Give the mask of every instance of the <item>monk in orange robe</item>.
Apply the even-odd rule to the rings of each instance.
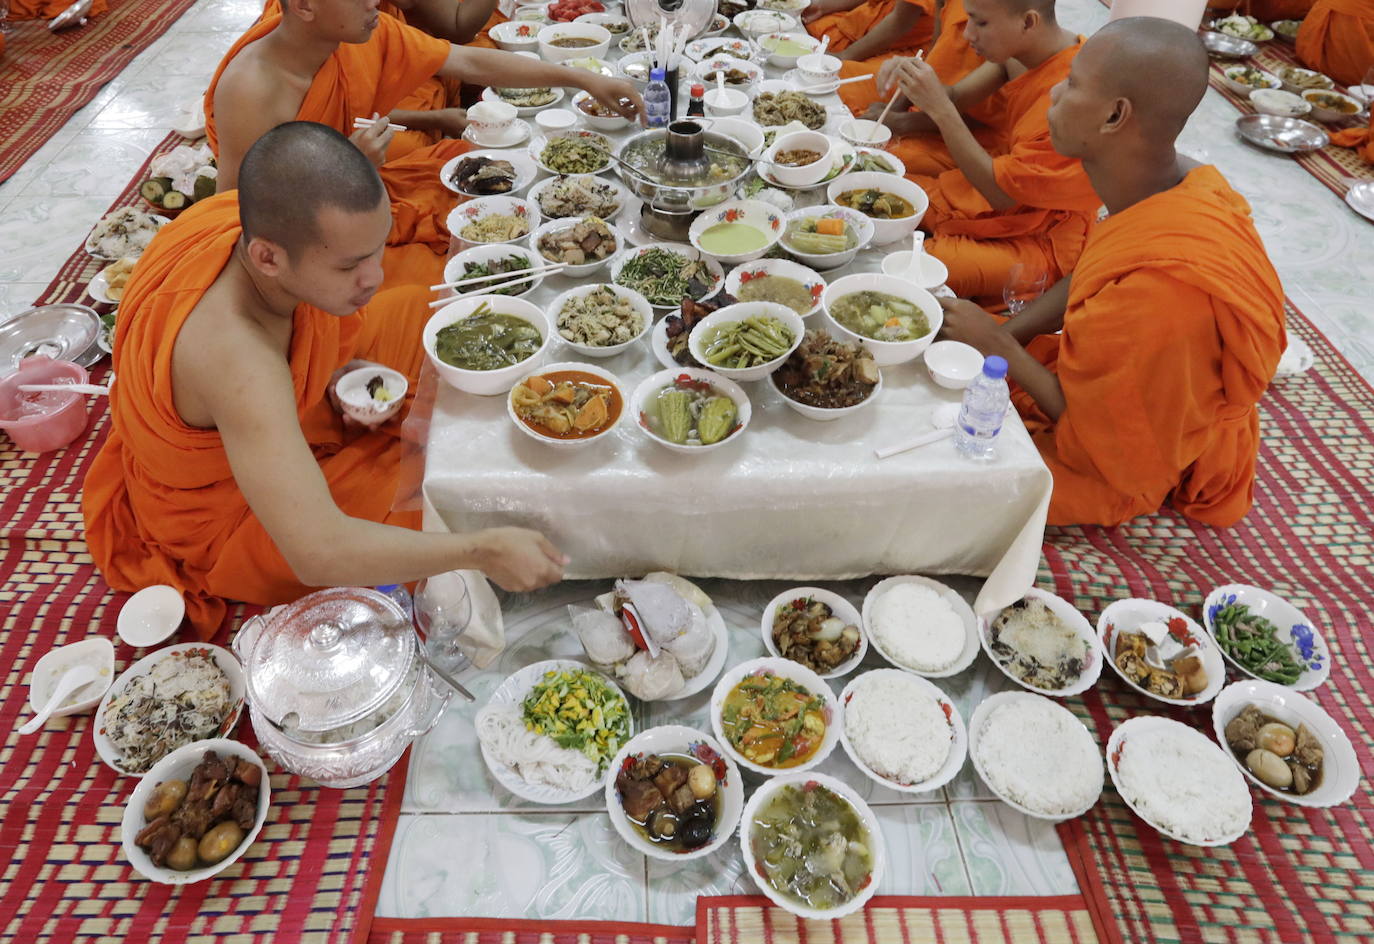
[[[823,0],[807,8],[802,14],[809,33],[816,38],[830,36],[828,51],[846,62],[880,61],[898,55],[913,55],[929,43],[934,31],[934,0],[871,0],[855,5],[846,0],[835,0],[829,5]],[[831,5],[835,6],[835,12],[830,12]]]
[[[1207,5],[1209,9],[1223,15],[1234,13],[1249,15],[1266,24],[1281,20],[1302,20],[1313,7],[1315,0],[1209,0]]]
[[[1360,84],[1369,69],[1374,68],[1374,0],[1316,0],[1301,26],[1296,41],[1296,52],[1299,59],[1310,68],[1323,73],[1345,85]]]
[[[1073,274],[1003,325],[969,301],[947,302],[943,335],[1006,358],[1017,389],[1012,397],[1054,478],[1049,523],[1116,525],[1169,504],[1185,515],[1219,527],[1240,521],[1250,506],[1259,438],[1257,405],[1285,348],[1283,291],[1250,217],[1249,206],[1213,167],[1199,165],[1175,152],[1175,140],[1207,88],[1208,57],[1193,31],[1169,20],[1140,16],[1108,23],[1087,42],[1073,65],[1071,81],[1057,90],[1049,119],[1056,148],[1079,157],[1111,215],[1094,229]]]
[[[73,5],[76,0],[10,0],[9,5],[8,20],[15,21],[33,19],[52,19]],[[94,0],[87,16],[92,16],[106,12],[108,8],[107,0]],[[3,48],[3,36],[0,36],[0,48]]]
[[[989,60],[950,90],[930,67],[919,59],[904,61],[896,75],[905,96],[920,112],[907,115],[911,127],[930,127],[941,136],[928,150],[931,159],[925,167],[908,161],[908,177],[920,184],[931,200],[921,226],[930,233],[929,250],[949,267],[948,287],[965,296],[999,296],[1016,265],[1055,281],[1072,270],[1100,203],[1079,162],[1054,151],[1046,121],[1051,89],[1066,77],[1083,40],[1057,25],[1051,0],[965,0],[970,19],[965,35]],[[975,134],[962,110],[996,96],[997,114],[981,113],[999,139],[993,146]]]
[[[127,592],[162,582],[183,591],[191,626],[202,639],[215,634],[229,599],[267,605],[291,601],[314,587],[396,584],[455,569],[477,567],[503,587],[531,589],[558,580],[565,560],[542,536],[529,530],[499,529],[467,534],[419,533],[419,515],[389,510],[399,477],[399,418],[371,428],[344,419],[334,404],[334,384],[342,368],[380,362],[409,376],[412,391],[422,359],[423,296],[406,289],[380,294],[382,249],[391,222],[385,189],[370,160],[338,133],[319,124],[291,122],[265,133],[243,159],[238,189],[200,201],[163,230],[146,251],[127,289],[116,331],[114,365],[120,379],[110,392],[111,431],[84,482],[83,508],[90,551],[110,586]]]

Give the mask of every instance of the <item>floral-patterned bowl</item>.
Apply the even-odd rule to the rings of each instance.
[[[827,282],[816,271],[806,266],[784,259],[769,258],[736,267],[726,276],[725,293],[731,297],[744,301],[740,294],[742,287],[751,281],[769,276],[774,276],[791,279],[800,283],[811,296],[812,305],[807,311],[797,311],[801,317],[807,318],[821,310],[821,301]]]
[[[542,221],[537,205],[526,199],[505,195],[494,195],[470,200],[459,204],[448,214],[447,223],[451,235],[466,249],[481,245],[512,244],[526,241],[532,231],[539,227]],[[472,226],[489,217],[516,217],[524,220],[524,230],[505,239],[495,238],[485,239],[478,236]]]
[[[1203,608],[1204,623],[1228,662],[1250,677],[1285,685],[1297,691],[1309,691],[1323,684],[1330,675],[1330,651],[1322,638],[1300,609],[1273,593],[1250,585],[1230,584],[1215,588],[1205,600]],[[1228,607],[1245,606],[1252,615],[1268,621],[1276,627],[1276,638],[1288,647],[1302,671],[1295,681],[1287,682],[1266,676],[1240,663],[1228,642],[1224,616]]]
[[[723,264],[732,265],[757,260],[775,246],[784,232],[784,215],[777,207],[760,200],[735,200],[723,203],[700,214],[689,229],[689,242],[697,250]],[[703,244],[703,236],[714,227],[733,224],[748,227],[759,232],[765,238],[762,243],[740,252],[723,252]]]

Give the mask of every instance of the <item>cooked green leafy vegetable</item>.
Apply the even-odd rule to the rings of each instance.
[[[584,670],[547,671],[542,681],[536,684],[521,705],[527,730],[549,736],[561,747],[579,751],[598,765],[598,772],[602,771],[630,736],[629,712],[626,700],[595,673]]]

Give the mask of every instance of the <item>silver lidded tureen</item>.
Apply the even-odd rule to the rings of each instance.
[[[739,143],[726,135],[705,131],[697,121],[686,119],[672,122],[668,127],[643,131],[630,138],[621,147],[616,165],[620,176],[629,190],[644,202],[642,219],[647,231],[664,238],[685,239],[686,230],[695,214],[730,198],[753,166],[753,161]]]
[[[414,739],[426,733],[437,721],[453,692],[428,669],[418,652],[418,640],[408,618],[394,601],[375,591],[356,588],[332,588],[313,593],[275,612],[247,621],[232,644],[244,667],[252,725],[261,744],[282,767],[331,787],[346,788],[375,780],[395,763]]]

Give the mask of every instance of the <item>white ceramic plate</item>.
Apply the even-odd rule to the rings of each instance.
[[[445,188],[466,198],[479,199],[483,196],[500,196],[517,197],[526,190],[538,175],[538,167],[529,159],[528,155],[519,151],[487,149],[468,151],[454,157],[444,164],[439,173],[441,182]],[[451,181],[451,176],[463,159],[474,157],[487,157],[493,160],[504,160],[512,165],[516,173],[516,178],[511,189],[504,193],[487,195],[473,194],[460,190]]]
[[[778,776],[806,771],[820,764],[833,750],[839,739],[841,715],[839,702],[829,685],[815,673],[800,664],[778,657],[762,657],[739,664],[724,673],[716,685],[710,701],[710,713],[714,734],[727,754],[740,766],[765,776]],[[825,733],[820,746],[806,762],[787,767],[767,767],[748,760],[731,744],[723,729],[721,716],[724,700],[737,685],[747,677],[763,673],[792,680],[823,699],[827,713]]]
[[[1278,628],[1278,637],[1289,643],[1298,662],[1306,667],[1296,682],[1289,687],[1296,691],[1310,691],[1323,684],[1330,677],[1331,655],[1320,633],[1299,609],[1274,593],[1256,587],[1239,584],[1229,584],[1214,589],[1203,602],[1204,623],[1209,634],[1216,639],[1215,617],[1226,605],[1234,603],[1247,605],[1251,613],[1269,620]],[[1254,673],[1240,665],[1218,642],[1218,647],[1227,661],[1247,676],[1258,678]]]
[[[1215,698],[1225,684],[1225,662],[1214,640],[1193,620],[1177,609],[1152,600],[1132,598],[1114,602],[1101,612],[1097,625],[1098,638],[1104,659],[1125,683],[1147,697],[1172,705],[1187,707],[1203,704]],[[1170,698],[1153,693],[1126,677],[1115,661],[1115,645],[1121,634],[1132,632],[1143,623],[1153,621],[1167,623],[1173,619],[1182,619],[1186,624],[1190,643],[1201,654],[1209,685],[1202,691],[1186,698]]]
[[[667,318],[663,317],[656,322],[650,334],[650,345],[656,359],[666,369],[673,370],[682,369],[683,365],[678,364],[672,356],[668,348],[667,323]]]
[[[967,668],[976,658],[979,648],[979,637],[978,620],[969,604],[954,590],[935,580],[917,575],[902,575],[884,579],[871,588],[863,603],[862,615],[865,631],[872,639],[872,645],[885,660],[898,669],[927,678],[941,678],[953,676]],[[956,660],[947,668],[936,671],[918,670],[899,661],[886,651],[871,630],[873,607],[880,596],[892,587],[901,583],[915,583],[929,588],[940,594],[956,612],[964,623],[966,634],[964,646]]]
[[[842,747],[853,763],[879,785],[904,793],[924,793],[938,789],[951,781],[963,766],[968,750],[968,737],[966,728],[958,709],[947,695],[931,682],[896,669],[879,669],[858,675],[848,683],[840,695],[841,711],[839,722]],[[948,754],[940,768],[926,780],[910,784],[901,783],[877,772],[864,761],[849,739],[845,725],[845,712],[854,693],[860,688],[885,674],[889,674],[913,681],[941,706],[951,730],[952,738]]]
[[[85,251],[94,258],[110,263],[117,261],[121,256],[110,256],[98,253],[93,249],[93,242],[94,230],[88,236],[84,245]],[[171,220],[163,216],[147,213],[150,218],[155,229],[159,229]],[[141,251],[129,254],[135,258],[141,256]]]
[[[1360,764],[1352,743],[1335,720],[1310,699],[1284,686],[1258,680],[1243,680],[1228,685],[1214,701],[1212,710],[1213,728],[1217,741],[1251,783],[1282,801],[1304,806],[1322,808],[1335,806],[1345,802],[1352,796],[1360,781]],[[1249,705],[1254,705],[1267,714],[1294,727],[1303,724],[1321,741],[1323,749],[1321,777],[1318,786],[1307,794],[1297,795],[1272,788],[1255,777],[1229,747],[1225,735],[1225,725]]]
[[[109,282],[105,270],[101,269],[89,282],[87,288],[87,294],[97,302],[110,305],[119,305],[117,301],[108,295]]]
[[[1040,695],[1016,691],[1005,691],[993,695],[986,699],[975,709],[968,726],[969,753],[978,776],[993,794],[1009,806],[1031,817],[1052,822],[1061,822],[1085,814],[1099,799],[1105,779],[1100,762],[1101,754],[1090,731],[1077,720],[1067,708]],[[1079,809],[1064,813],[1050,814],[1025,806],[997,788],[993,783],[985,767],[980,763],[977,749],[981,732],[990,714],[999,707],[1008,704],[1038,702],[1045,701],[1074,718],[1074,723],[1083,729],[1083,734],[1099,758],[1097,790],[1091,802]]]
[[[1128,747],[1133,735],[1155,731],[1169,731],[1171,737],[1182,739],[1198,739],[1210,748],[1223,754],[1229,753],[1195,729],[1176,721],[1156,716],[1137,716],[1126,721],[1114,729],[1107,745],[1107,768],[1118,793],[1135,814],[1160,833],[1185,844],[1209,847],[1228,845],[1241,837],[1248,829],[1253,813],[1248,790],[1246,794],[1250,809],[1241,828],[1233,833],[1203,840],[1192,840],[1173,832],[1150,818],[1127,796],[1117,769],[1122,751]],[[1234,764],[1231,768],[1237,781],[1243,786],[1246,780]]]
[[[545,108],[555,107],[562,101],[566,94],[563,88],[554,86],[551,90],[554,96],[552,100],[541,105],[523,106],[508,102],[497,93],[494,88],[484,89],[482,96],[483,100],[510,104],[517,109],[517,116],[522,117],[528,117],[537,113]]]
[[[712,280],[712,286],[707,292],[695,300],[699,302],[712,298],[719,293],[724,284],[724,270],[719,262],[686,243],[657,242],[651,245],[625,248],[610,260],[611,281],[620,284],[618,277],[628,261],[653,249],[659,248],[670,250],[689,260],[699,260],[704,262],[706,269]],[[677,311],[680,307],[680,301],[670,305],[656,304],[650,300],[650,304],[655,308],[667,312]]]
[[[600,174],[612,169],[613,161],[609,154],[603,157],[601,165],[594,170],[571,173],[555,169],[544,162],[542,155],[545,148],[556,139],[567,138],[580,138],[587,139],[594,145],[604,141],[609,152],[614,152],[615,146],[605,133],[600,131],[575,128],[543,134],[532,139],[527,150],[529,159],[545,172],[551,175],[568,175],[575,176]]]
[[[1103,658],[1096,635],[1087,621],[1078,610],[1062,598],[1037,588],[1030,588],[1024,597],[1042,600],[1057,617],[1076,632],[1087,644],[1087,664],[1075,683],[1058,690],[1043,689],[1024,682],[1007,668],[991,649],[989,637],[992,622],[1000,613],[992,615],[991,619],[983,617],[979,618],[979,640],[984,650],[1000,671],[1017,684],[1031,691],[1051,697],[1066,697],[1082,693],[1095,684],[1101,674]]]
[[[462,137],[480,148],[497,149],[515,147],[527,141],[532,133],[531,124],[520,118],[516,118],[503,134],[494,136],[490,139],[479,138],[471,125],[465,130]]]
[[[823,588],[807,586],[788,589],[774,597],[764,609],[760,627],[764,645],[769,654],[774,657],[782,658],[772,637],[772,628],[776,612],[783,606],[799,599],[811,598],[830,607],[832,615],[858,628],[860,636],[859,646],[852,656],[829,673],[818,673],[822,679],[839,678],[856,669],[868,652],[868,636],[860,611],[844,597]]]
[[[628,700],[621,689],[610,679],[589,665],[573,660],[545,660],[525,667],[510,675],[491,695],[488,704],[520,704],[547,671],[584,671],[594,673],[625,701],[630,738],[634,737],[634,721]],[[479,740],[482,756],[487,767],[499,783],[512,793],[529,801],[542,804],[561,804],[583,799],[593,795],[603,788],[603,782],[613,769],[610,765],[585,789],[571,790],[527,782],[512,768],[500,763]]]
[[[119,751],[105,733],[105,715],[110,699],[123,691],[133,679],[148,674],[157,663],[175,653],[195,650],[208,652],[226,677],[229,685],[230,711],[215,733],[214,737],[225,738],[235,729],[242,712],[246,696],[246,684],[241,665],[233,654],[221,647],[200,643],[184,643],[163,648],[136,662],[119,675],[101,700],[91,726],[92,737],[98,754],[103,762],[118,773],[130,776],[142,776],[137,772],[128,770],[122,765]]]

